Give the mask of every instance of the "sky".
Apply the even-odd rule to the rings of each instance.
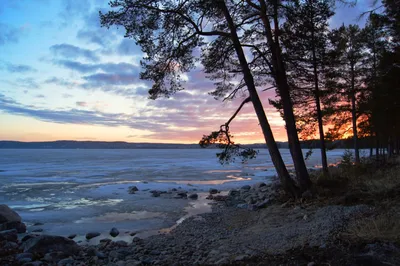
[[[108,1],[99,0],[0,0],[0,140],[36,141],[77,140],[176,143],[197,143],[203,135],[219,129],[219,126],[227,121],[243,99],[238,99],[231,102],[222,102],[207,94],[214,89],[213,81],[208,80],[199,67],[186,75],[185,90],[167,99],[149,100],[147,91],[151,86],[151,82],[139,80],[141,51],[133,40],[124,38],[124,29],[115,27],[108,29],[100,27],[98,12],[109,10]],[[259,143],[264,141],[252,106],[248,103],[230,126],[236,142],[247,143]],[[348,24],[362,23],[356,17],[370,6],[370,1],[359,0],[357,6],[352,8],[339,5],[329,24],[333,27]],[[259,92],[276,140],[287,141],[284,123],[279,114],[273,107],[268,105],[268,99],[275,98],[274,91]]]

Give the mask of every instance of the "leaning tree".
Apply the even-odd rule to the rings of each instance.
[[[266,16],[266,9],[262,7],[254,13],[254,8],[242,1],[213,1],[209,0],[191,1],[116,0],[109,3],[114,10],[100,14],[102,25],[108,27],[115,25],[123,26],[126,30],[125,37],[133,38],[146,55],[141,62],[143,68],[141,78],[153,81],[153,85],[149,92],[150,98],[155,99],[164,96],[168,96],[183,89],[182,73],[187,72],[195,68],[196,62],[200,61],[204,67],[205,72],[214,80],[217,86],[213,94],[217,96],[224,95],[233,98],[238,90],[245,89],[249,98],[242,103],[252,102],[253,106],[263,133],[273,163],[285,189],[294,196],[298,196],[298,191],[286,168],[276,143],[257,90],[258,83],[263,80],[262,75],[255,81],[254,75],[260,71],[260,65],[255,62],[261,56],[270,57],[264,53],[254,53],[251,59],[251,49],[255,49],[261,41],[249,37],[249,30],[258,28],[260,20]],[[310,184],[302,155],[295,160],[296,171],[303,160],[304,167],[297,175],[302,190],[307,189]],[[211,137],[222,137],[229,143],[229,122]],[[275,68],[273,76],[282,75]],[[274,58],[274,65],[280,63]],[[293,136],[288,142],[294,143]],[[278,78],[279,84],[283,83]]]

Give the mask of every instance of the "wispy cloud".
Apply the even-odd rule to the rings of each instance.
[[[73,45],[67,44],[63,43],[65,44],[57,44],[50,47],[51,52],[52,52],[56,55],[63,56],[61,57],[67,58],[71,58],[75,59],[80,58],[86,59],[90,61],[96,62],[99,61],[99,58],[94,51],[87,49],[81,48]]]
[[[22,73],[35,72],[38,71],[34,68],[30,66],[21,64],[14,64],[7,62],[3,62],[3,67],[0,67],[0,69],[2,68],[11,73]]]

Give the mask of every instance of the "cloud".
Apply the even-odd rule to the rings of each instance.
[[[109,43],[108,39],[105,35],[100,33],[99,30],[80,30],[79,32],[78,30],[77,37],[78,39],[86,41],[88,43],[92,43],[97,44],[101,46],[105,46]]]
[[[77,101],[76,104],[77,106],[82,107],[86,107],[88,104],[86,102],[82,101]]]
[[[140,56],[142,53],[141,48],[135,44],[135,42],[131,39],[124,38],[120,43],[117,48],[117,52],[119,55],[130,56]]]
[[[13,73],[22,73],[35,72],[38,71],[34,68],[30,66],[21,64],[14,64],[6,62],[4,63],[4,67],[8,72]]]
[[[12,43],[17,43],[19,40],[24,30],[25,29],[19,28],[13,27],[13,26],[2,23],[0,23],[0,46],[7,45],[5,44]]]
[[[58,44],[50,47],[51,53],[52,51],[55,55],[59,55],[66,58],[71,58],[75,59],[80,58],[87,59],[87,60],[95,62],[99,61],[99,57],[96,55],[94,51],[86,49],[80,48],[76,46],[68,44]]]
[[[90,76],[85,76],[84,79],[90,83],[86,83],[86,87],[98,86],[111,85],[131,85],[139,83],[139,79],[137,75],[130,74],[128,73],[118,74],[98,73],[99,74],[88,75]]]
[[[55,63],[56,64],[67,68],[73,70],[83,73],[94,72],[100,70],[105,72],[118,73],[124,72],[125,73],[132,73],[138,75],[139,71],[139,67],[135,65],[127,63],[114,63],[92,64],[87,64],[76,61],[66,60],[56,60]]]
[[[43,82],[46,84],[55,84],[59,86],[63,86],[68,87],[76,86],[77,84],[73,82],[68,81],[64,79],[55,77],[52,77],[47,79]]]
[[[38,94],[34,97],[39,98],[45,98],[45,95],[41,94]]]

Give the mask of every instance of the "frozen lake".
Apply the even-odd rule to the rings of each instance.
[[[85,150],[47,150],[43,149],[33,150],[0,150],[0,202],[8,205],[16,210],[27,224],[29,232],[39,228],[44,229],[43,233],[65,235],[73,234],[83,235],[90,231],[100,231],[106,236],[108,231],[115,226],[122,232],[138,232],[138,236],[145,236],[153,233],[160,229],[171,227],[179,220],[191,213],[210,211],[210,207],[205,197],[209,188],[224,190],[259,181],[268,182],[275,172],[267,151],[262,148],[256,159],[244,164],[239,161],[229,165],[220,165],[215,155],[218,150],[208,149],[177,149]],[[200,196],[199,200],[168,199],[152,197],[148,190],[166,190],[179,187],[189,191],[196,191]],[[320,165],[320,150],[314,150],[313,154],[307,162],[308,167],[314,168]],[[344,150],[335,150],[328,152],[329,163],[335,163],[340,160]],[[293,168],[288,149],[280,150],[288,168]],[[128,186],[136,185],[140,190],[135,194],[128,194]],[[129,234],[122,233],[120,239],[129,240]],[[34,223],[44,223],[40,226],[33,226]]]

